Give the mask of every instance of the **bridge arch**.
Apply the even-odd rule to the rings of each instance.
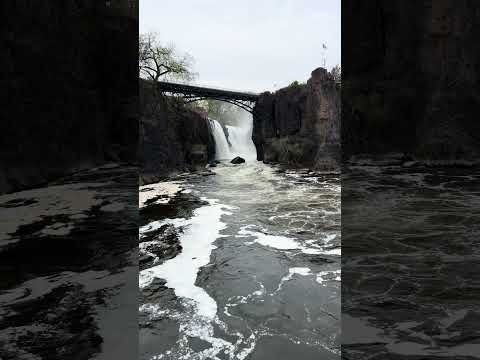
[[[168,82],[158,82],[157,85],[158,89],[164,94],[177,95],[181,95],[187,103],[208,99],[212,99],[229,103],[237,106],[253,114],[254,108],[259,96],[257,93],[245,92],[230,90],[191,85]]]
[[[190,103],[203,100],[209,99],[221,101],[238,106],[244,110],[253,114],[253,111],[255,106],[255,102],[231,99],[212,97],[197,97],[193,96],[193,97],[184,96],[184,99],[185,103]]]

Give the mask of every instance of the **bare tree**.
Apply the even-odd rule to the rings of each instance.
[[[153,33],[140,34],[139,43],[139,68],[140,76],[148,78],[154,81],[158,81],[162,78],[166,80],[174,79],[190,81],[194,79],[196,75],[192,70],[193,64],[193,59],[190,55],[186,53],[182,55],[178,54],[173,45],[164,46],[159,42],[157,34]]]

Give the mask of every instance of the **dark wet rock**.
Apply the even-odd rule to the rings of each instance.
[[[155,203],[160,200],[164,199],[168,199],[169,197],[169,195],[160,195],[153,197],[145,201],[144,205],[147,206],[151,204]]]
[[[332,170],[339,169],[340,153],[340,94],[338,86],[325,69],[319,68],[312,72],[312,76],[305,85],[290,86],[279,90],[273,94],[269,93],[262,94],[256,105],[254,113],[254,125],[252,137],[257,149],[257,158],[267,163],[279,163],[296,167],[306,167],[324,170]]]
[[[146,269],[154,265],[160,265],[165,261],[175,257],[182,251],[182,247],[180,243],[179,234],[182,230],[177,228],[171,224],[165,224],[157,229],[149,231],[142,232],[139,243],[148,243],[141,246],[139,252],[139,265],[141,270]],[[193,211],[197,208],[208,204],[206,202],[189,193],[178,192],[168,203],[152,204],[148,205],[140,209],[140,227],[153,221],[157,221],[169,218],[183,218],[187,219],[193,216]],[[193,173],[188,176],[194,178]]]
[[[155,258],[156,257],[151,254],[144,253],[140,251],[139,256],[139,269],[142,270],[149,267],[149,265],[154,263]]]
[[[29,224],[21,225],[18,228],[15,232],[11,234],[12,236],[24,239],[31,238],[35,238],[39,236],[39,232],[47,227],[52,225],[56,223],[66,223],[70,222],[70,217],[67,215],[57,215],[53,216],[43,216],[41,220],[33,222]]]
[[[151,183],[175,174],[186,171],[202,171],[213,156],[214,142],[209,130],[208,117],[204,114],[186,108],[184,104],[175,99],[163,96],[155,89],[153,83],[143,80],[139,80],[141,117],[140,128],[140,153],[142,165],[140,181],[141,185]]]
[[[157,240],[161,239],[163,241],[168,244],[172,244],[178,242],[177,230],[173,225],[169,224],[164,224],[160,228],[151,231],[143,232],[140,239],[140,243],[148,241]]]
[[[177,319],[172,319],[165,315],[156,315],[155,310],[151,311],[148,306],[146,309],[139,311],[138,315],[139,327],[140,355],[140,359],[149,359],[153,356],[166,351],[174,345],[178,338],[179,332],[179,323]],[[162,279],[156,278],[148,285],[140,290],[139,304],[162,304],[162,307],[166,307],[175,309],[177,299],[173,290],[165,286],[166,282]],[[158,341],[160,337],[163,341]]]
[[[1,337],[0,358],[5,359],[17,359],[24,358],[25,354],[34,354],[46,359],[58,360],[67,358],[72,359],[81,359],[90,358],[94,353],[99,352],[102,339],[97,333],[97,327],[91,312],[91,307],[96,298],[83,293],[80,286],[62,286],[43,296],[15,304],[10,307],[13,313],[4,317],[0,321],[0,327],[4,334],[12,334],[8,337]]]
[[[188,339],[189,346],[195,351],[197,352],[201,352],[202,351],[212,347],[212,346],[213,345],[208,342],[197,337],[193,337],[189,336]]]
[[[229,162],[233,164],[238,164],[245,163],[245,159],[244,159],[241,157],[236,157]]]
[[[151,266],[152,265],[159,265],[165,261],[178,255],[182,249],[177,233],[177,231],[174,226],[170,224],[167,224],[160,227],[159,229],[149,232],[142,233],[142,237],[140,239],[140,243],[148,242],[147,246],[142,246],[139,252],[139,261],[140,269],[142,270]]]
[[[148,285],[140,289],[140,303],[148,303],[161,302],[168,303],[176,301],[176,297],[173,289],[167,288],[165,279],[154,278],[152,282]]]
[[[217,167],[217,163],[213,162],[208,164],[210,165],[208,166],[213,167]]]
[[[167,218],[189,218],[193,215],[193,210],[199,207],[207,204],[208,203],[190,194],[180,192],[166,204],[153,204],[141,208],[139,212],[140,214],[140,227],[153,221],[160,220]]]

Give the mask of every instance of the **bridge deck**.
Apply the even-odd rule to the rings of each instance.
[[[250,92],[244,92],[232,90],[219,89],[200,86],[169,82],[160,82],[160,80],[157,84],[158,88],[163,92],[166,92],[174,94],[180,94],[190,96],[195,96],[207,98],[226,99],[245,101],[255,102],[259,99],[259,94],[254,93]]]

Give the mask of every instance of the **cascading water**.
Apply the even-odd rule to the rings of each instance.
[[[250,119],[244,119],[242,122],[243,126],[227,126],[228,136],[231,146],[232,153],[236,156],[240,156],[247,161],[252,161],[256,160],[256,150],[252,140],[252,135],[253,121],[250,117]]]
[[[214,119],[209,119],[211,125],[210,128],[215,141],[215,158],[218,160],[227,160],[232,158],[229,145],[223,129],[219,122]]]
[[[227,133],[225,133],[224,129],[217,120],[210,119],[210,127],[215,140],[216,160],[230,160],[238,155],[248,161],[252,161],[256,160],[256,150],[252,140],[253,120],[251,117],[245,117],[238,121],[238,126],[226,125]]]

